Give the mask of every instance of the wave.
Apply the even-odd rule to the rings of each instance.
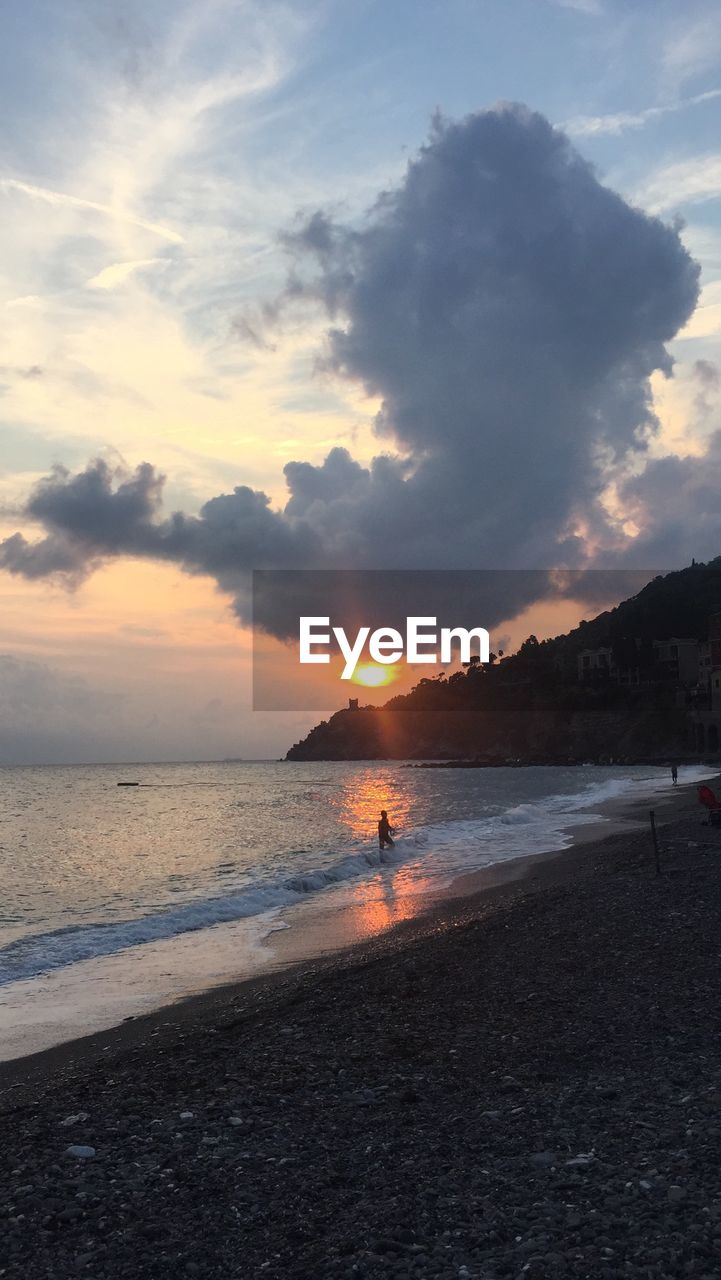
[[[347,856],[330,866],[286,876],[276,881],[257,881],[236,892],[216,897],[198,899],[172,909],[162,910],[131,919],[82,925],[70,925],[17,939],[0,949],[0,985],[41,975],[73,963],[108,956],[135,946],[167,940],[179,935],[257,916],[298,903],[308,896],[340,883],[402,860],[403,854],[394,856],[392,851],[367,850],[355,855]]]
[[[419,827],[397,840],[395,850],[381,852],[375,848],[356,849],[325,865],[288,874],[288,868],[274,879],[257,880],[222,895],[205,897],[124,920],[71,925],[18,938],[0,949],[0,985],[38,976],[77,962],[108,956],[133,947],[163,941],[183,934],[270,913],[299,903],[327,889],[369,876],[372,872],[404,863],[421,877],[434,876],[439,885],[465,872],[519,856],[565,848],[572,842],[572,828],[599,820],[598,808],[605,802],[637,793],[649,795],[669,789],[669,777],[659,772],[645,777],[614,777],[590,784],[577,793],[555,794],[491,812],[482,817]],[[714,775],[715,770],[684,768],[684,782],[695,782]],[[232,864],[222,864],[223,873],[231,872]]]
[[[429,862],[446,885],[457,876],[497,863],[542,852],[560,851],[573,843],[575,829],[603,821],[608,815],[603,813],[603,806],[612,800],[631,799],[636,795],[646,798],[671,790],[671,780],[665,770],[656,769],[653,774],[619,776],[591,783],[575,793],[557,793],[497,810],[481,819],[462,819],[423,828],[416,833],[416,843],[427,846],[433,852],[419,867],[420,874],[427,873]],[[698,766],[684,768],[683,783],[693,783],[716,775],[716,770]]]

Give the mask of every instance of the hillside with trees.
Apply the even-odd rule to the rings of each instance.
[[[699,690],[682,690],[656,663],[654,643],[676,637],[707,641],[711,616],[721,612],[721,557],[652,580],[635,596],[563,635],[540,642],[531,635],[514,655],[484,665],[474,662],[451,674],[422,679],[408,694],[393,697],[381,707],[346,708],[319,724],[287,753],[288,760],[429,759],[466,760],[490,764],[512,762],[535,763],[593,760],[655,760],[688,753],[688,699],[699,694]],[[607,647],[619,669],[636,668],[634,685],[611,680],[585,684],[579,677],[579,654]]]

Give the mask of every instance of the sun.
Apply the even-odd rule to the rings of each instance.
[[[370,663],[357,667],[352,677],[352,682],[368,687],[377,687],[389,684],[396,678],[397,672],[395,666],[381,666]]]

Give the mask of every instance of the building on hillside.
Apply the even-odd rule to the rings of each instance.
[[[691,749],[701,754],[714,754],[718,752],[721,739],[721,713],[712,709],[696,709],[689,718],[689,744]]]
[[[656,676],[680,685],[691,687],[697,685],[699,668],[699,642],[692,638],[671,637],[667,640],[653,641],[654,666]]]
[[[645,642],[637,638],[623,638],[613,648],[606,646],[580,651],[577,660],[577,672],[580,683],[598,684],[612,682],[627,687],[638,687],[664,683],[691,690],[699,684],[700,646],[696,639],[688,637],[672,637],[668,639]],[[719,631],[719,668],[721,671],[721,625]]]
[[[711,666],[712,671],[721,669],[721,614],[717,614],[711,616],[709,623],[709,639]]]
[[[689,718],[689,738],[694,749],[700,753],[717,753],[721,744],[721,614],[715,614],[709,620],[709,640],[699,646],[698,698]]]
[[[710,687],[711,669],[711,647],[710,640],[699,642],[699,654],[697,684],[700,692],[709,691]]]
[[[612,649],[608,647],[602,647],[595,649],[588,649],[581,651],[578,655],[578,680],[583,683],[601,683],[611,680],[616,680],[618,676],[618,670],[614,661]]]

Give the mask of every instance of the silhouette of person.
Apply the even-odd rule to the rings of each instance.
[[[394,831],[389,822],[387,812],[388,811],[382,810],[378,826],[379,849],[382,850],[387,846],[394,849],[394,842],[391,837]]]
[[[671,770],[672,781],[673,785],[676,785],[678,781],[678,770],[676,765],[674,763]]]

